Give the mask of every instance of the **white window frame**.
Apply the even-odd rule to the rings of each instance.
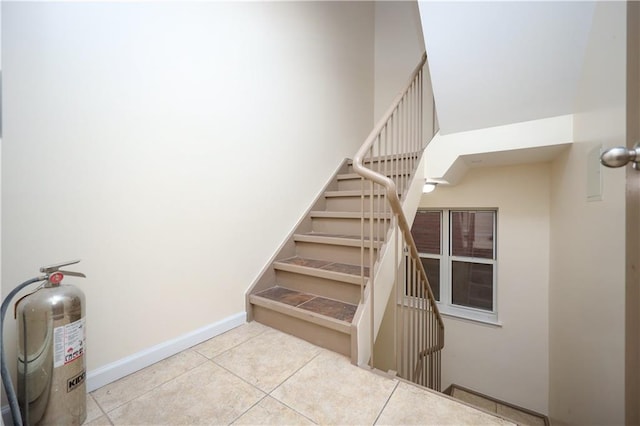
[[[420,208],[421,211],[439,212],[441,217],[440,232],[440,255],[419,253],[420,258],[438,259],[440,266],[440,299],[437,303],[441,314],[492,324],[498,324],[498,300],[497,295],[498,291],[497,272],[497,241],[498,209],[490,208]],[[494,213],[493,222],[493,259],[457,256],[451,255],[451,237],[450,220],[452,212],[490,212]],[[451,300],[451,292],[452,288],[451,275],[453,261],[459,261],[492,265],[493,278],[492,305],[492,311],[453,304]]]

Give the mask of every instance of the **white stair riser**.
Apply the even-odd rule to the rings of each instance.
[[[334,234],[355,235],[361,235],[361,220],[358,218],[312,218],[312,228],[314,232]],[[383,220],[373,219],[374,230],[373,235],[384,237],[389,226],[389,220]],[[365,219],[364,234],[365,238],[370,236],[370,220]]]
[[[326,209],[329,211],[340,211],[361,212],[363,207],[365,212],[371,211],[371,197],[368,196],[364,197],[364,205],[362,202],[362,198],[358,196],[348,196],[344,197],[326,197]],[[373,198],[373,211],[383,211],[387,200],[383,197],[375,196]],[[387,206],[387,213],[390,210]]]
[[[314,259],[324,260],[341,263],[359,265],[361,264],[361,247],[343,246],[328,244],[310,243],[297,241],[296,244],[296,252],[299,257]],[[369,248],[364,249],[365,263],[369,258]],[[374,250],[374,256],[377,256],[377,251]]]

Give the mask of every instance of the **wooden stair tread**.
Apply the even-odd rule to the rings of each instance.
[[[251,303],[262,306],[287,315],[323,326],[346,334],[350,334],[350,326],[358,306],[352,304],[290,289],[276,285],[250,296]]]

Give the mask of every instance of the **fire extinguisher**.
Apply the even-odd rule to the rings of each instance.
[[[6,365],[4,343],[2,347],[2,379],[9,402],[13,419],[15,425],[81,425],[86,418],[86,360],[85,301],[84,294],[76,286],[60,284],[65,275],[85,277],[83,273],[61,270],[59,268],[80,262],[76,260],[39,268],[43,275],[24,282],[13,290],[2,303],[1,318],[3,322],[11,299],[24,287],[37,282],[45,282],[33,292],[19,299],[16,303],[14,312],[18,328],[18,388],[17,397]]]

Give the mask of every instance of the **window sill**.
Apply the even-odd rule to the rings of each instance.
[[[491,319],[470,317],[468,316],[457,314],[458,313],[444,312],[441,308],[440,312],[443,317],[449,318],[454,320],[458,320],[466,322],[476,323],[500,328],[504,325],[500,321]]]

